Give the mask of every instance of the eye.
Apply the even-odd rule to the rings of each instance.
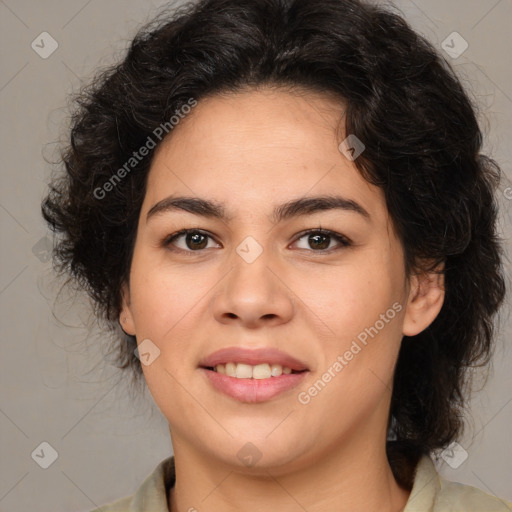
[[[322,252],[326,251],[330,252],[333,250],[338,250],[344,247],[347,247],[351,245],[350,240],[338,233],[320,228],[305,232],[297,239],[295,243],[303,239],[306,239],[305,244],[314,249],[314,252]],[[331,243],[333,240],[338,243],[338,247],[332,248]],[[304,249],[308,250],[308,247],[299,247],[299,249]]]
[[[187,253],[194,252],[198,252],[207,248],[208,248],[208,239],[213,240],[211,236],[206,233],[196,229],[184,229],[165,238],[162,243],[164,247],[168,247],[172,250],[182,251]],[[181,247],[175,242],[183,238],[183,241]]]
[[[211,247],[208,246],[209,240],[214,241],[219,246],[215,241],[211,235],[198,229],[184,229],[168,236],[162,241],[162,245],[174,251],[183,252],[189,255],[194,252],[200,252]],[[296,239],[295,244],[301,240],[306,239],[305,244],[310,247],[299,247],[299,249],[313,250],[313,252],[331,252],[351,245],[351,241],[344,236],[336,232],[319,228],[317,228],[301,233],[300,237]],[[331,244],[334,240],[339,245],[333,248]]]

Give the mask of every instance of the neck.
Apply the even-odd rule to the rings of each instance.
[[[301,465],[243,469],[197,450],[173,436],[173,444],[175,453],[176,483],[168,496],[170,512],[187,512],[197,510],[231,512],[242,510],[249,512],[275,509],[285,512],[295,512],[301,509],[311,512],[352,512],[356,510],[378,510],[382,512],[400,512],[405,506],[410,492],[400,487],[394,477],[386,455],[385,441],[369,445],[365,436],[361,436],[361,443],[352,438],[350,443],[328,453],[315,455],[315,459],[304,460]]]

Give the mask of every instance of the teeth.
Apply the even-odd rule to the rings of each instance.
[[[283,369],[281,365],[276,364],[272,364],[274,365],[271,365],[271,374],[273,377],[277,377],[281,375],[283,373]]]
[[[222,364],[215,366],[214,370],[220,374],[224,374],[230,377],[234,377],[242,379],[266,379],[272,377],[278,377],[284,374],[291,374],[292,372],[291,368],[282,366],[278,364],[270,364],[266,363],[255,365],[254,366],[242,363],[235,363],[229,362],[224,365]]]
[[[232,363],[227,363],[225,366],[225,372],[227,376],[232,377],[236,377],[236,364]]]
[[[239,378],[252,378],[253,374],[253,369],[251,365],[243,364],[239,363],[236,367],[236,377]]]
[[[263,379],[270,378],[271,376],[271,370],[270,365],[265,363],[266,364],[262,364],[256,365],[252,368],[252,378],[257,379]]]

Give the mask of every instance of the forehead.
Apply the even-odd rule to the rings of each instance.
[[[339,143],[346,137],[342,126],[344,104],[332,96],[267,88],[213,96],[203,99],[173,130],[156,151],[149,174],[144,208],[146,212],[157,202],[170,195],[208,197],[226,205],[226,213],[268,211],[271,207],[299,197],[337,194],[355,201],[365,209],[381,216],[387,214],[382,190],[370,184],[361,176],[354,163],[348,160],[339,150]]]

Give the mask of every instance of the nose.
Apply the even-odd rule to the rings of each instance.
[[[293,315],[294,311],[293,293],[287,285],[276,264],[271,264],[269,255],[264,251],[253,263],[248,263],[235,253],[232,261],[233,267],[228,273],[212,299],[212,307],[214,316],[217,321],[224,324],[238,324],[246,328],[253,329],[280,325],[289,322]]]

